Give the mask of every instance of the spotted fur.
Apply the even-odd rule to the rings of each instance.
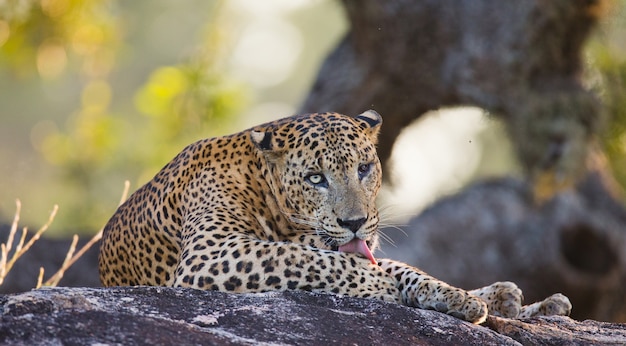
[[[231,292],[257,292],[292,289],[326,292],[365,298],[375,298],[421,308],[438,310],[475,323],[485,321],[488,306],[494,313],[514,317],[521,314],[521,291],[511,283],[498,283],[476,291],[472,294],[433,278],[413,267],[393,260],[381,259],[373,263],[364,256],[377,246],[379,216],[375,201],[381,182],[381,169],[374,145],[383,119],[375,111],[368,111],[354,118],[334,113],[310,114],[275,121],[229,136],[201,140],[186,147],[149,182],[133,194],[117,211],[105,227],[99,262],[101,282],[106,286],[148,285],[190,287]]]

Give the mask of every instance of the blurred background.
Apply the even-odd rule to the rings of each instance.
[[[204,1],[200,0],[133,2],[90,0],[0,1],[0,176],[0,218],[6,223],[13,218],[16,197],[22,201],[21,224],[38,227],[45,221],[54,204],[59,204],[60,210],[48,235],[78,232],[95,233],[115,210],[125,180],[130,180],[132,192],[148,180],[183,147],[198,139],[236,132],[259,123],[293,114],[315,75],[319,63],[347,29],[339,4],[332,1]]]
[[[0,0],[0,242],[4,239],[16,209],[15,199],[21,199],[21,225],[34,230],[45,223],[55,203],[60,208],[46,236],[54,238],[40,241],[19,261],[0,292],[24,291],[33,287],[41,265],[49,274],[60,267],[68,247],[68,235],[79,233],[83,242],[100,229],[116,209],[126,179],[132,192],[146,182],[185,146],[199,139],[237,132],[257,124],[294,114],[304,101],[325,58],[349,30],[341,2],[334,0],[239,0],[221,1],[187,0],[118,1],[110,0]],[[626,242],[623,188],[626,184],[626,0],[599,2],[528,2],[518,4],[547,9],[609,4],[584,48],[585,82],[602,100],[611,118],[599,139],[617,183],[615,201],[583,184],[579,190],[566,192],[538,207],[526,198],[528,189],[502,122],[478,108],[448,108],[427,113],[402,131],[395,144],[387,174],[393,184],[384,186],[380,199],[384,225],[388,240],[396,240],[396,244],[383,244],[383,255],[411,263],[458,287],[473,288],[505,279],[517,282],[530,302],[561,291],[573,300],[573,317],[626,322]],[[67,272],[61,285],[97,286],[97,245]],[[499,10],[516,8],[508,3],[480,1],[497,21],[507,17]],[[369,2],[375,6],[443,6],[436,2]],[[389,126],[394,114],[382,114]],[[355,6],[362,5],[355,0],[343,3]],[[518,11],[506,13],[519,19]],[[446,26],[446,21],[432,25]]]
[[[61,207],[48,235],[93,234],[104,225],[116,207],[126,179],[131,182],[131,193],[144,183],[186,145],[198,139],[226,134],[294,113],[306,95],[324,58],[348,30],[340,3],[329,0],[247,0],[213,1],[191,0],[142,2],[95,0],[0,0],[0,184],[0,221],[6,224],[12,219],[17,197],[22,201],[21,224],[36,227],[44,223],[55,203]],[[459,108],[433,112],[403,132],[394,149],[392,178],[395,188],[387,187],[381,195],[381,205],[390,211],[393,222],[400,224],[441,195],[453,193],[477,178],[518,173],[518,168],[500,124],[476,108]],[[614,118],[605,141],[617,178],[624,184],[626,140],[625,130],[626,96],[622,93],[626,77],[626,27],[623,1],[617,1],[588,45],[589,83],[614,104]],[[603,89],[607,82],[613,87]]]

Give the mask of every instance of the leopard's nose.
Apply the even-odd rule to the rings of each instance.
[[[368,219],[364,217],[364,218],[355,219],[349,220],[345,220],[338,218],[337,217],[337,221],[338,225],[342,227],[350,230],[354,233],[356,233],[366,221]]]

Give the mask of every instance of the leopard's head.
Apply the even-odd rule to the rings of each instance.
[[[374,262],[369,247],[376,245],[379,216],[375,201],[381,185],[381,166],[375,148],[382,121],[380,114],[370,110],[355,117],[349,117],[335,113],[309,114],[274,123],[268,127],[259,127],[251,130],[251,138],[267,163],[273,192],[284,216],[299,229],[314,231],[320,236],[325,247],[347,252],[360,252]]]

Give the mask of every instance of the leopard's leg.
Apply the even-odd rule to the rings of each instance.
[[[436,310],[476,324],[484,322],[487,316],[487,304],[479,298],[470,294],[464,290],[449,285],[428,275],[422,271],[401,262],[385,259],[379,259],[378,262],[380,267],[394,279],[402,297],[402,302],[406,305],[426,309]]]
[[[496,283],[468,292],[477,296],[486,301],[489,310],[489,314],[502,317],[522,319],[537,316],[562,315],[569,315],[572,307],[568,298],[561,294],[555,294],[539,302],[523,306],[522,305],[523,298],[521,290],[512,282],[496,282]]]
[[[471,294],[479,297],[487,303],[488,310],[490,315],[499,316],[509,318],[517,318],[522,309],[522,303],[523,299],[522,292],[513,282],[497,282],[495,283],[475,290],[467,291]]]
[[[218,231],[212,232],[198,232],[186,238],[175,273],[174,286],[190,287],[201,289],[241,293],[290,290],[304,290],[325,292],[364,298],[375,298],[400,304],[400,294],[393,280],[377,266],[357,254],[324,250],[301,244],[293,243],[264,241],[251,237]]]
[[[517,318],[522,319],[538,316],[545,316],[558,315],[567,316],[571,313],[572,306],[568,298],[564,294],[557,293],[539,302],[523,306],[521,311]]]

